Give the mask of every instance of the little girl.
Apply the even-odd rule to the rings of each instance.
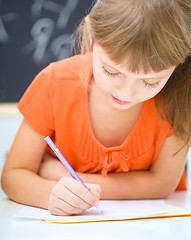
[[[15,138],[2,174],[2,188],[11,200],[21,203],[47,209],[53,214],[58,215],[80,214],[87,209],[97,204],[100,199],[148,199],[165,198],[176,189],[186,189],[185,167],[191,132],[191,40],[190,35],[191,11],[190,0],[98,0],[88,15],[80,25],[78,31],[81,41],[82,53],[65,60],[53,63],[40,72],[29,87],[17,106],[25,118]],[[89,188],[89,191],[71,177],[47,146],[44,137],[50,136],[62,153]]]

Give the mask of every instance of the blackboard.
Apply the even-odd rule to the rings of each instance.
[[[89,0],[0,0],[0,102],[18,102],[24,92],[38,72],[41,70],[51,62],[60,60],[69,57],[71,54],[71,35],[81,19],[89,10],[93,1]]]

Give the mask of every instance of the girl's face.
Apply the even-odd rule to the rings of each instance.
[[[104,95],[104,96],[114,108],[121,109],[128,109],[138,103],[140,103],[150,99],[157,95],[167,82],[169,78],[174,71],[175,67],[171,67],[168,69],[158,72],[151,71],[147,74],[141,73],[137,74],[135,73],[129,72],[124,68],[110,60],[109,56],[105,53],[103,48],[98,44],[95,43],[93,47],[93,75],[96,85],[101,91]]]

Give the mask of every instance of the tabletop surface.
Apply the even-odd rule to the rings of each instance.
[[[151,240],[149,239],[162,240],[170,239],[177,240],[181,239],[191,240],[191,217],[171,218],[158,219],[136,220],[125,221],[107,222],[86,223],[70,224],[49,224],[41,220],[23,219],[14,219],[13,215],[17,213],[23,206],[15,203],[9,200],[3,195],[0,200],[0,239],[7,239],[5,240],[13,239],[40,239],[69,240],[80,239],[99,240],[114,239],[118,240],[125,239],[144,239]],[[191,190],[186,191],[179,191],[172,194],[169,198],[165,200],[167,204],[182,208],[191,209]]]

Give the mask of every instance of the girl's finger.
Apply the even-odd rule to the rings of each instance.
[[[96,184],[88,184],[86,185],[88,188],[88,190],[96,196],[99,201],[100,199],[101,189],[100,185]]]
[[[59,198],[56,198],[54,202],[54,206],[53,209],[48,210],[52,213],[52,210],[55,214],[55,212],[61,214],[59,215],[64,215],[79,214],[85,211],[84,209],[74,207],[69,204],[63,200]]]
[[[86,188],[80,183],[74,179],[72,178],[65,178],[65,180],[63,182],[64,187],[74,195],[78,198],[77,199],[75,198],[77,202],[76,201],[75,206],[80,207],[80,206],[82,203],[84,207],[85,206],[85,208],[83,207],[85,209],[96,205],[98,200],[96,196],[93,194]],[[69,197],[69,194],[68,195]],[[85,202],[85,205],[84,204]]]
[[[48,208],[49,212],[53,215],[62,216],[68,216],[72,214],[67,213],[62,209],[58,208],[55,206],[53,207]]]

